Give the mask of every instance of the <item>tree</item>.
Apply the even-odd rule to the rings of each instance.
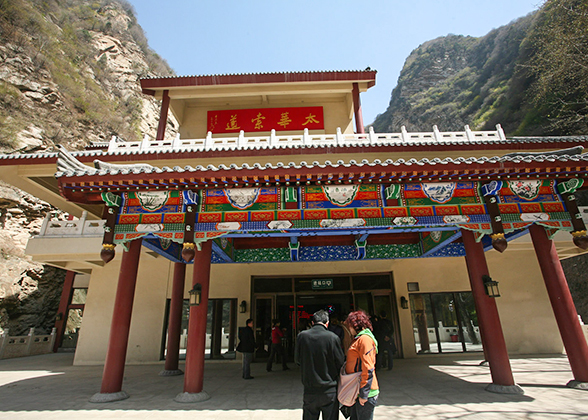
[[[549,125],[549,131],[555,134],[578,134],[588,132],[588,3],[584,0],[548,0],[543,5],[529,39],[533,52],[530,58],[529,67],[534,80],[531,93],[532,99],[539,112],[547,118]]]

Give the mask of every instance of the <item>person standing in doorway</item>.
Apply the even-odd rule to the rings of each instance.
[[[272,321],[271,348],[269,357],[266,368],[268,372],[272,372],[272,367],[274,356],[278,356],[281,357],[283,371],[289,370],[289,367],[287,365],[286,357],[282,343],[282,339],[284,336],[284,331],[280,327],[280,322],[277,318]]]
[[[239,339],[240,341],[236,351],[242,352],[243,356],[243,361],[242,365],[243,373],[243,379],[253,379],[250,373],[250,369],[251,363],[253,359],[253,355],[255,350],[255,341],[253,327],[253,319],[247,319],[246,323],[246,327],[240,329],[239,334]]]
[[[378,383],[375,370],[377,349],[378,343],[372,332],[372,326],[368,315],[362,311],[350,312],[345,322],[351,333],[355,338],[348,351],[345,369],[347,374],[362,371],[358,398],[355,403],[351,408],[351,420],[372,420],[379,393]]]
[[[313,325],[311,329],[300,332],[297,338],[295,349],[295,360],[301,369],[301,379],[304,386],[303,403],[303,420],[317,420],[322,412],[322,420],[338,420],[339,406],[337,395],[337,385],[341,368],[345,362],[340,340],[337,335],[328,330],[329,316],[325,310],[319,310],[312,317]]]
[[[379,345],[379,351],[377,355],[377,369],[383,368],[387,361],[387,369],[392,371],[393,365],[393,358],[396,351],[394,336],[394,328],[392,322],[387,317],[386,311],[381,311],[377,327],[373,324],[374,331],[373,331]]]

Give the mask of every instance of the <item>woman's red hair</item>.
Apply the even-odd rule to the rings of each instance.
[[[358,310],[350,313],[347,318],[345,322],[348,326],[352,327],[357,333],[367,328],[371,330],[373,329],[368,315],[362,310]]]

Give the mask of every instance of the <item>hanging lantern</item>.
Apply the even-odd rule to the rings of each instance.
[[[202,288],[201,284],[198,283],[194,285],[193,289],[189,291],[189,298],[190,306],[196,306],[200,305],[202,292]]]
[[[494,298],[499,297],[501,296],[499,290],[498,286],[498,282],[493,280],[492,279],[489,275],[482,275],[482,279],[484,284],[486,294],[490,297]]]

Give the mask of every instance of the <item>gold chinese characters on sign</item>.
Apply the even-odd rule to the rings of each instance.
[[[324,130],[323,107],[293,107],[291,108],[274,108],[252,109],[228,110],[208,111],[207,120],[207,131],[214,133],[237,133],[241,131],[250,132],[268,132],[273,129],[277,131],[296,130],[302,130],[306,128],[310,130]]]

